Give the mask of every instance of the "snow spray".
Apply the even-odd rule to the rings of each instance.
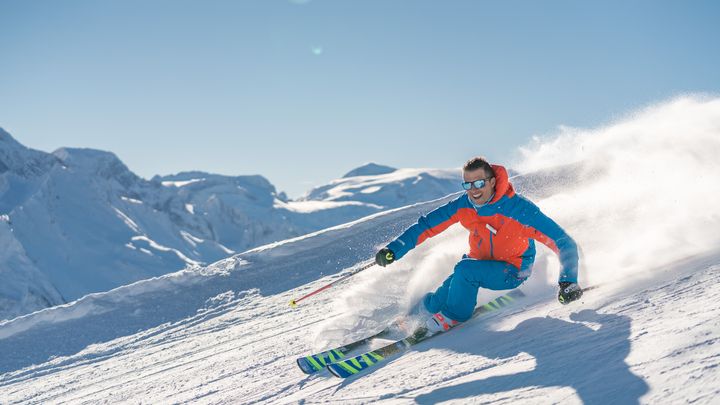
[[[677,268],[672,264],[689,257],[717,253],[720,240],[720,148],[720,99],[703,96],[686,96],[644,108],[599,128],[581,129],[561,126],[556,134],[534,137],[528,145],[520,148],[515,162],[498,162],[522,174],[511,178],[518,192],[528,197],[557,222],[576,240],[581,251],[579,284],[586,286],[608,283],[628,284],[666,269]],[[334,343],[355,333],[359,337],[379,328],[392,317],[410,311],[427,292],[435,290],[452,271],[455,264],[467,249],[467,231],[456,224],[440,235],[427,241],[384,270],[366,272],[335,304],[335,310],[345,315],[322,328],[315,343],[319,347]],[[554,296],[560,263],[554,253],[537,242],[538,252],[533,274],[523,287],[530,294],[542,291],[542,296]],[[494,292],[480,289],[478,301],[492,300]]]

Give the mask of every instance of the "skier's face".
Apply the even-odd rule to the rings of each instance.
[[[472,171],[463,171],[463,181],[472,183],[478,180],[485,180],[484,186],[478,189],[473,185],[467,192],[468,196],[475,204],[480,205],[486,204],[493,195],[496,181],[495,178],[487,175],[484,169],[480,168]]]

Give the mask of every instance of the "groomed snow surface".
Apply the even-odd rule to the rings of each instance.
[[[371,403],[578,403],[601,404],[646,403],[717,403],[720,396],[720,211],[715,200],[720,194],[720,136],[720,99],[682,98],[637,113],[607,127],[591,131],[565,130],[558,138],[531,146],[518,166],[528,175],[515,183],[573,235],[582,248],[581,285],[600,285],[577,303],[562,307],[555,299],[558,261],[550,251],[540,247],[534,275],[522,288],[528,296],[512,306],[471,321],[463,327],[413,347],[410,351],[358,376],[343,381],[324,373],[307,377],[295,365],[295,358],[380,329],[388,320],[404,312],[452,271],[452,265],[466,249],[466,232],[456,226],[412,251],[402,260],[386,268],[371,267],[342,284],[290,308],[288,302],[322,286],[365,263],[376,250],[424,213],[447,200],[439,200],[382,213],[348,224],[249,251],[217,263],[151,279],[0,323],[0,403]],[[493,298],[497,293],[480,291],[480,302]]]

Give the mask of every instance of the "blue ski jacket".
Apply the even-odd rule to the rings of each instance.
[[[578,272],[578,248],[576,243],[558,224],[541,212],[535,204],[515,192],[504,167],[492,165],[496,180],[495,197],[485,205],[478,207],[472,204],[466,193],[429,213],[419,218],[418,222],[410,227],[386,246],[394,252],[396,261],[425,240],[442,232],[452,225],[458,222],[469,231],[469,249],[468,256],[475,259],[504,261],[517,267],[520,271],[519,276],[524,277],[530,276],[536,253],[534,241],[539,241],[558,254],[562,266],[558,281],[577,282]]]

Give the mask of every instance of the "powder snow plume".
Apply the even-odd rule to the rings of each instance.
[[[575,181],[563,190],[540,202],[542,209],[566,227],[582,248],[582,269],[585,279],[594,283],[618,281],[638,276],[651,277],[669,264],[694,256],[715,254],[720,240],[720,206],[716,200],[720,190],[720,99],[696,96],[680,98],[643,109],[605,127],[592,130],[562,128],[560,134],[548,140],[536,138],[532,144],[520,150],[524,158],[514,167],[524,173],[535,172],[560,165],[576,168]]]
[[[503,162],[522,174],[514,179],[518,191],[534,200],[545,213],[558,222],[578,243],[581,250],[580,285],[606,284],[611,287],[624,288],[648,278],[661,278],[664,269],[675,267],[682,260],[717,254],[720,238],[720,205],[716,200],[720,190],[720,99],[703,96],[687,96],[644,108],[599,128],[583,129],[560,127],[559,133],[543,137],[534,137],[531,143],[520,148],[518,162]],[[467,233],[457,224],[441,235],[425,242],[392,266],[372,269],[358,277],[333,307],[340,314],[321,328],[315,343],[318,347],[337,342],[350,331],[359,336],[381,328],[389,319],[406,312],[428,292],[438,287],[467,248]],[[526,283],[525,290],[553,298],[560,263],[552,252],[538,244],[538,252],[533,276]],[[493,298],[497,293],[480,290],[479,302]]]

